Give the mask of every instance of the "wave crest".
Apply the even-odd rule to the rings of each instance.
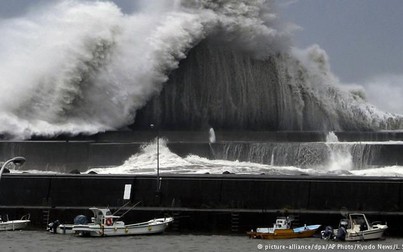
[[[143,9],[125,15],[115,4],[108,2],[90,2],[77,0],[59,2],[42,7],[23,16],[0,21],[0,31],[4,38],[0,42],[0,83],[5,94],[0,101],[0,132],[26,138],[32,135],[56,135],[62,133],[92,133],[124,127],[134,122],[138,110],[147,104],[153,96],[160,92],[174,70],[178,68],[181,61],[188,57],[188,52],[207,38],[214,40],[217,44],[228,45],[256,60],[272,61],[281,54],[295,55],[290,49],[290,31],[279,22],[273,1],[255,0],[222,1],[200,0],[144,3]],[[307,70],[312,69],[298,85],[306,85],[297,92],[303,92],[320,86],[319,81],[334,81],[327,63],[326,55],[317,46],[309,51],[310,60],[299,59]],[[348,98],[327,106],[338,106],[333,109],[324,109],[329,117],[346,117],[338,112],[344,109],[358,110],[367,118],[382,117],[380,121],[396,120],[392,115],[379,113],[374,109],[362,108],[362,104]],[[295,66],[282,66],[286,61],[275,62],[276,70],[286,72]],[[286,97],[285,100],[293,100],[297,107],[303,108],[307,102],[294,97]],[[148,4],[163,6],[154,10],[146,8]],[[325,96],[315,95],[319,102]],[[312,92],[323,92],[323,88]],[[283,119],[283,121],[303,119]],[[357,105],[349,106],[350,101]]]

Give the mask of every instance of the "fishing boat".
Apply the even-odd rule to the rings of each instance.
[[[80,236],[92,236],[96,237],[105,236],[116,236],[137,235],[156,234],[164,232],[170,223],[174,221],[172,217],[160,218],[153,219],[148,221],[139,223],[131,224],[126,224],[122,221],[119,220],[120,216],[113,215],[108,208],[98,208],[94,207],[89,209],[95,214],[92,218],[92,222],[87,224],[76,224],[72,226],[72,231]]]
[[[0,231],[8,231],[25,229],[28,225],[30,222],[29,217],[30,219],[30,215],[29,214],[27,215],[22,216],[22,218],[18,220],[11,220],[3,221],[1,217],[0,219]]]
[[[47,227],[47,230],[52,233],[57,234],[74,234],[73,228],[74,224],[61,224],[59,220],[56,220],[56,221],[49,223]]]
[[[250,232],[246,232],[249,238],[260,239],[280,239],[301,238],[312,237],[321,225],[305,225],[301,227],[291,228],[291,224],[292,218],[286,217],[278,217],[275,222],[271,228],[257,228],[256,231],[251,230]]]
[[[387,224],[382,224],[378,222],[369,223],[368,219],[366,218],[365,214],[361,213],[353,213],[345,215],[348,217],[340,220],[338,229],[336,229],[331,232],[331,228],[327,228],[328,231],[322,231],[322,239],[330,239],[350,241],[357,241],[370,240],[381,239],[385,231],[388,227]]]

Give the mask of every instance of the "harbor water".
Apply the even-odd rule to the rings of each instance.
[[[403,238],[388,238],[380,240],[357,242],[342,242],[326,241],[319,238],[292,239],[282,240],[260,240],[250,239],[246,236],[215,235],[175,234],[166,234],[151,236],[138,236],[118,237],[96,238],[87,238],[77,237],[70,235],[56,235],[40,230],[24,230],[20,231],[11,231],[3,232],[0,238],[0,251],[8,252],[39,251],[45,252],[62,251],[110,251],[151,251],[155,252],[160,251],[172,251],[183,252],[192,251],[199,252],[218,251],[222,252],[241,251],[324,251],[394,251],[403,249]]]

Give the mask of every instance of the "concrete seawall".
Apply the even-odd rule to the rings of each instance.
[[[17,156],[23,156],[28,160],[21,169],[28,170],[53,171],[57,172],[68,173],[73,170],[78,170],[82,173],[92,167],[100,167],[117,166],[121,165],[130,157],[138,152],[144,143],[100,143],[89,141],[26,141],[22,142],[0,142],[0,160],[5,160]],[[174,143],[168,144],[168,148],[173,152],[181,156],[185,156],[191,153],[207,158],[211,157],[211,150],[208,143]]]
[[[168,215],[174,216],[178,220],[174,226],[176,231],[203,232],[242,232],[263,225],[270,225],[276,216],[289,213],[298,216],[300,223],[318,223],[324,225],[336,225],[340,217],[340,209],[344,208],[354,212],[358,211],[368,213],[371,220],[387,221],[390,227],[390,234],[402,234],[403,218],[403,178],[349,177],[271,176],[211,175],[178,175],[162,176],[160,191],[157,190],[157,180],[155,176],[121,175],[117,176],[97,175],[45,175],[23,174],[4,174],[0,184],[0,210],[3,214],[8,213],[11,217],[30,212],[33,225],[40,227],[44,225],[46,221],[58,219],[70,223],[76,214],[88,212],[87,208],[93,206],[108,206],[115,210],[126,202],[123,198],[125,184],[132,184],[130,202],[141,202],[127,218],[138,221],[145,218]]]
[[[6,160],[12,157],[19,156],[23,156],[28,160],[22,169],[27,170],[55,171],[57,172],[68,173],[73,170],[78,170],[84,172],[93,167],[103,167],[118,166],[122,164],[133,155],[139,152],[143,143],[139,142],[129,143],[116,143],[85,141],[37,141],[9,142],[0,142],[0,160]],[[225,142],[210,144],[206,142],[174,142],[166,144],[170,151],[182,157],[192,154],[208,158],[214,158],[214,154],[218,154],[218,150],[223,151],[228,143]],[[373,155],[369,158],[369,166],[380,166],[403,165],[403,145],[393,145],[385,143],[372,144],[367,147],[375,150]],[[245,148],[243,153],[237,153],[240,155],[236,159],[240,161],[253,161],[246,158],[250,151]],[[290,163],[284,163],[278,165],[293,165],[298,166],[298,164]],[[248,146],[248,143],[241,142],[238,144]],[[265,154],[270,159],[271,155],[269,152]],[[296,160],[296,158],[292,158],[291,162]],[[253,142],[252,146],[257,146]],[[230,145],[234,145],[233,141]]]

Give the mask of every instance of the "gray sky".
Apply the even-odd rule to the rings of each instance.
[[[297,47],[304,48],[313,44],[317,44],[326,51],[329,57],[332,71],[344,84],[357,84],[364,87],[367,95],[367,100],[382,110],[396,113],[403,114],[403,34],[402,30],[403,22],[403,1],[399,0],[278,0],[282,19],[296,24],[303,29],[295,33],[294,43]]]
[[[403,20],[403,1],[399,0],[300,0],[298,1],[288,1],[288,6],[281,9],[284,19],[291,21],[304,29],[295,34],[295,43],[300,47],[305,47],[314,43],[318,44],[328,53],[333,71],[344,82],[360,82],[374,76],[385,74],[403,74],[403,34],[402,30]]]
[[[384,110],[403,114],[403,89],[403,0],[278,0],[282,19],[294,23],[303,29],[296,32],[294,38],[294,44],[301,49],[316,43],[325,50],[329,56],[331,67],[336,76],[344,83],[358,84],[365,87],[369,101]],[[26,11],[30,5],[39,5],[47,0],[14,0],[10,1],[0,0],[0,19],[18,15]],[[113,0],[126,12],[131,12],[137,4],[149,0]]]

